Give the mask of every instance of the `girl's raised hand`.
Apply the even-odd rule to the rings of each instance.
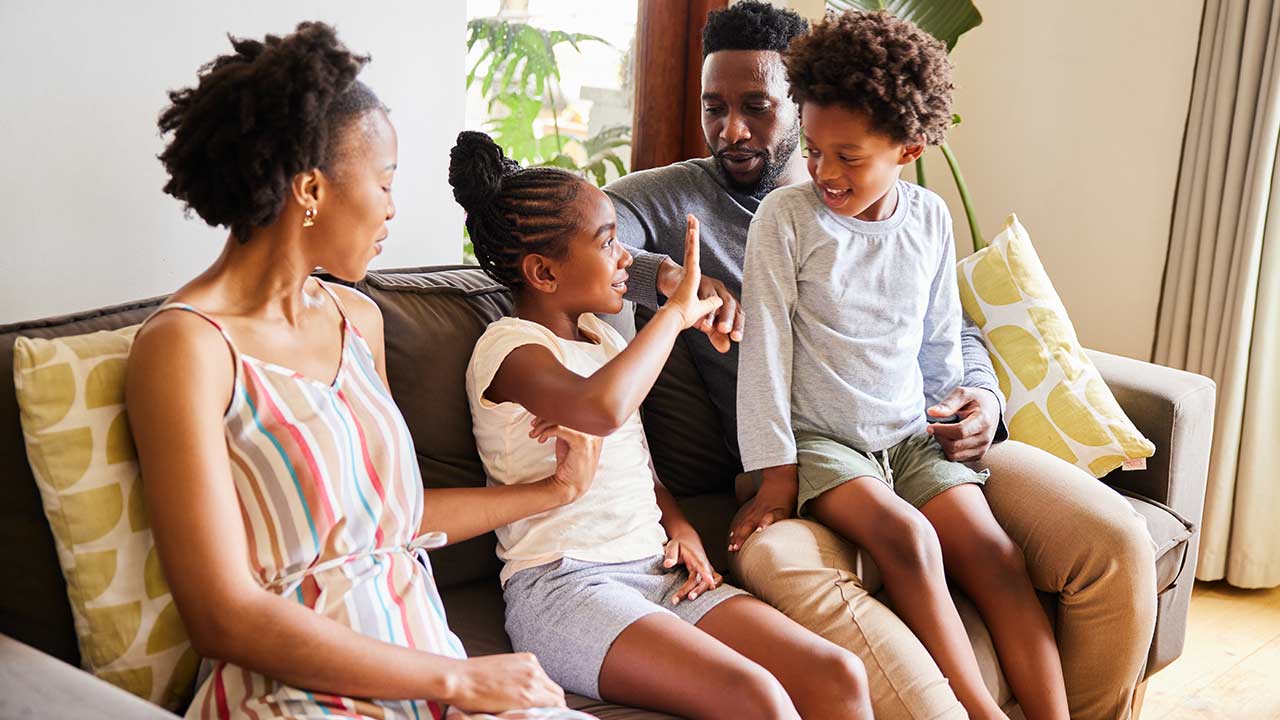
[[[687,225],[684,264],[684,273],[680,283],[663,308],[670,308],[681,315],[683,329],[697,326],[707,328],[713,320],[715,311],[720,307],[723,300],[714,294],[706,298],[699,298],[699,287],[701,283],[699,221],[691,213],[687,218]]]

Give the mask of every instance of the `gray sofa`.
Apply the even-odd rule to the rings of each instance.
[[[15,336],[57,337],[140,323],[161,301],[156,298],[66,316],[0,326],[0,552],[8,561],[4,594],[0,594],[0,717],[174,717],[78,670],[79,658],[70,610],[51,537],[25,454],[12,382],[12,347]],[[373,273],[357,286],[375,300],[384,313],[388,371],[392,391],[407,420],[428,488],[483,485],[483,470],[475,450],[462,380],[473,343],[488,323],[510,311],[510,295],[475,268],[443,267]],[[1105,479],[1145,517],[1158,547],[1159,616],[1145,672],[1154,673],[1176,658],[1182,650],[1195,563],[1214,402],[1214,384],[1201,376],[1101,353],[1090,354],[1127,413],[1158,449],[1145,471],[1115,473]],[[644,408],[644,419],[658,470],[705,538],[724,538],[736,506],[731,489],[738,469],[723,447],[716,417],[685,348],[680,342]],[[472,655],[508,651],[492,534],[432,553],[433,562],[452,626]],[[571,705],[604,718],[651,718],[664,716],[572,697]],[[727,568],[722,542],[706,543],[715,565]]]

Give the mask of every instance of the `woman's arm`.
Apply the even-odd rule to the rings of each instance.
[[[659,375],[680,331],[697,324],[718,308],[721,302],[719,297],[697,298],[700,283],[698,221],[689,215],[686,239],[685,272],[682,282],[670,299],[622,352],[589,377],[583,377],[565,368],[546,347],[526,344],[508,354],[485,392],[492,402],[516,402],[537,416],[558,424],[598,436],[612,434],[637,410]]]
[[[428,490],[420,532],[439,531],[446,532],[450,543],[459,542],[496,529],[516,521],[572,502],[586,492],[595,476],[603,439],[535,418],[529,434],[540,442],[555,439],[557,466],[554,474],[537,482],[479,488],[453,488]]]
[[[146,503],[159,555],[176,604],[196,651],[203,656],[224,660],[292,685],[344,695],[393,699],[436,699],[466,708],[496,710],[563,703],[563,696],[530,656],[509,656],[486,663],[449,658],[377,641],[260,587],[250,573],[247,541],[226,449],[222,419],[233,388],[233,365],[225,342],[205,321],[187,313],[169,312],[156,318],[138,333],[127,368],[126,397],[128,415],[140,462]]]

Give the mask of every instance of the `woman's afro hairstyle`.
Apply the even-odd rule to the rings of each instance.
[[[835,105],[868,115],[873,128],[900,143],[924,142],[931,145],[941,143],[951,125],[952,69],[945,44],[909,22],[883,12],[848,11],[842,14],[830,13],[807,34],[795,40],[784,56],[791,96],[799,104]]]
[[[755,0],[743,0],[726,9],[709,13],[702,37],[703,58],[712,53],[725,50],[771,51],[784,52],[794,38],[805,33],[809,23],[795,11],[779,8],[769,3]]]
[[[346,126],[365,112],[383,107],[374,93],[355,78],[369,58],[351,53],[338,39],[332,26],[317,22],[302,22],[290,36],[267,35],[263,40],[229,37],[234,52],[216,57],[199,69],[197,86],[169,92],[170,104],[159,116],[160,133],[173,135],[159,158],[170,176],[163,190],[183,202],[209,225],[228,227],[239,242],[247,242],[252,228],[270,225],[279,215],[289,195],[291,182],[298,173],[318,168],[332,172]]]
[[[570,206],[585,182],[581,177],[562,169],[549,167],[523,168],[506,154],[485,132],[465,131],[458,135],[455,146],[451,149],[448,178],[455,198],[467,214],[465,222],[478,263],[486,273],[512,290],[520,290],[525,284],[520,262],[530,253],[560,258],[566,250],[568,237],[577,227],[575,210]]]

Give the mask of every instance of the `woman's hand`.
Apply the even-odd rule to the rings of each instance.
[[[668,301],[661,310],[678,313],[681,318],[681,327],[686,328],[697,327],[705,329],[711,327],[715,317],[715,311],[721,307],[723,300],[719,295],[713,293],[704,298],[700,297],[700,288],[702,281],[699,263],[700,255],[699,221],[692,215],[688,214],[683,274],[680,283],[668,297]]]
[[[461,670],[452,681],[453,689],[443,700],[463,710],[474,712],[500,713],[506,711],[542,707],[565,707],[564,691],[550,679],[532,653],[514,653],[471,658],[461,661]]]
[[[722,576],[714,570],[708,559],[704,548],[696,532],[691,527],[683,531],[673,534],[664,547],[664,568],[673,568],[679,564],[685,565],[690,576],[672,598],[672,604],[676,605],[683,599],[694,600],[701,594],[718,586],[722,581]]]
[[[794,514],[798,491],[798,483],[795,465],[784,465],[765,469],[763,482],[759,490],[752,499],[742,506],[731,522],[727,548],[731,552],[737,552],[745,542],[753,533],[761,531],[776,521],[789,518]]]
[[[555,473],[547,480],[548,484],[558,489],[564,505],[572,502],[587,492],[595,476],[603,441],[601,437],[584,433],[535,417],[529,435],[541,444],[554,437],[556,441],[556,451],[557,465]]]

